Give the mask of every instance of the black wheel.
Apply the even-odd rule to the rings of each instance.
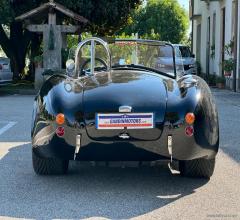
[[[32,152],[32,156],[33,168],[36,174],[43,175],[50,175],[59,174],[63,174],[67,173],[69,161],[67,160],[63,160],[52,158],[41,158],[35,154],[33,150]]]
[[[198,159],[187,161],[179,161],[179,169],[182,176],[193,177],[198,177],[209,178],[212,176],[215,166],[215,158],[213,159]]]

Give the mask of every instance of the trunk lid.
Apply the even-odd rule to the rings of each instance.
[[[90,138],[100,141],[108,141],[121,140],[120,136],[125,130],[132,140],[155,140],[159,139],[163,130],[163,126],[165,115],[167,99],[166,89],[163,80],[160,76],[146,72],[136,71],[120,71],[113,71],[111,75],[111,80],[109,83],[109,77],[108,73],[99,73],[93,78],[86,78],[84,81],[84,93],[83,97],[84,117],[87,132]],[[136,129],[118,130],[114,129],[106,130],[100,130],[96,128],[96,113],[119,113],[119,106],[132,106],[132,113],[153,113],[154,117],[154,128],[146,129]]]

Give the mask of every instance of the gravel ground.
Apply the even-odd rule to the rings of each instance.
[[[217,159],[215,173],[209,181],[202,179],[183,178],[176,174],[171,174],[165,162],[156,167],[129,167],[125,168],[93,166],[89,163],[71,162],[69,175],[63,176],[37,176],[32,169],[31,159],[30,126],[32,105],[34,97],[17,95],[9,96],[0,96],[0,129],[10,126],[4,133],[0,134],[0,219],[130,219],[161,219],[165,220],[180,219],[240,219],[240,132],[240,95],[224,90],[213,90],[219,110],[221,139],[220,138],[220,149]]]

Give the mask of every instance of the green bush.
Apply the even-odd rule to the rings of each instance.
[[[233,58],[229,58],[231,59],[225,60],[223,62],[223,67],[224,71],[229,72],[233,71],[234,70],[235,62]]]
[[[216,75],[214,75],[210,74],[208,78],[208,82],[210,86],[215,86],[216,84],[216,77],[217,79]]]
[[[223,83],[224,85],[226,81],[225,77],[221,76],[220,76],[216,78],[216,82],[219,83]]]
[[[35,56],[33,59],[33,60],[35,63],[39,63],[43,62],[43,55],[37,55],[39,56]]]

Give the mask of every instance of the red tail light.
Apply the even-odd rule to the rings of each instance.
[[[194,134],[194,130],[193,126],[187,126],[185,129],[185,134],[190,137]]]
[[[64,136],[65,132],[65,131],[64,127],[58,127],[56,130],[56,134],[60,137]]]

